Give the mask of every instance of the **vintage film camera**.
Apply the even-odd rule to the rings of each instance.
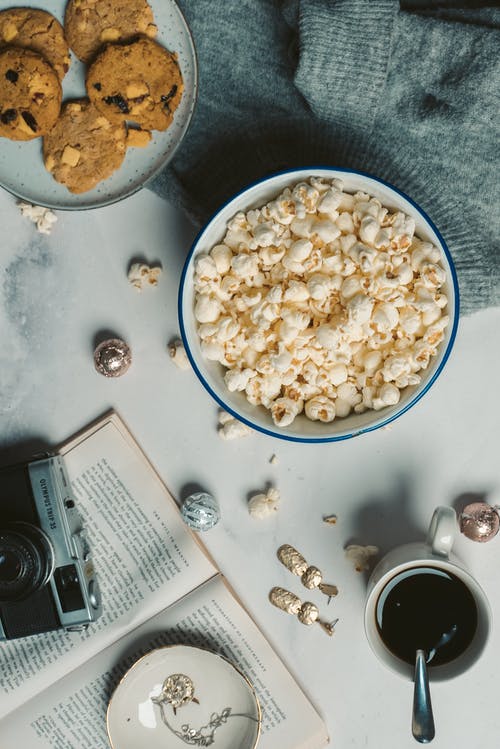
[[[69,631],[81,631],[98,618],[101,612],[100,596],[89,548],[71,489],[63,458],[57,454],[27,463],[0,469],[0,640],[8,640],[62,628]]]

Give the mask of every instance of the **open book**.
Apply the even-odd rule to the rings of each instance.
[[[238,602],[195,535],[183,523],[177,505],[119,417],[112,412],[62,447],[70,479],[87,531],[98,576],[103,604],[103,615],[83,633],[68,633],[60,630],[0,644],[0,749],[83,749],[109,749],[106,727],[106,706],[115,687],[130,665],[145,653],[164,644],[181,643],[203,646],[223,655],[238,666],[254,686],[262,708],[262,732],[258,749],[321,749],[328,741],[325,724],[245,610]]]

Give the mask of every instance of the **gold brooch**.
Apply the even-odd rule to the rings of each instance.
[[[162,690],[159,696],[151,699],[156,703],[166,702],[172,706],[174,714],[175,715],[178,708],[192,702],[199,704],[199,700],[194,695],[194,685],[191,679],[183,674],[171,674],[163,683]]]

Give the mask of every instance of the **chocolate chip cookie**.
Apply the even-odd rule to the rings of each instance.
[[[69,68],[70,62],[69,50],[61,24],[50,13],[40,10],[25,8],[12,8],[0,12],[0,48],[7,46],[29,49],[41,55],[53,66],[61,81]]]
[[[90,190],[120,167],[126,152],[126,129],[123,123],[111,123],[86,99],[64,103],[58,122],[43,140],[43,154],[45,166],[57,181],[63,184],[73,193],[82,193]]]
[[[153,12],[146,0],[91,0],[69,0],[66,8],[64,24],[67,38],[71,47],[80,60],[87,62],[94,58],[99,49],[107,42],[124,42],[140,34],[154,39],[157,33],[157,28],[154,23]]]
[[[62,93],[61,85],[57,74],[50,64],[40,55],[29,50],[17,48],[11,48],[0,51],[0,135],[16,141],[29,140],[43,135],[53,127],[60,112]]]
[[[113,122],[133,121],[143,129],[164,131],[170,124],[182,96],[183,86],[182,76],[175,56],[169,51],[152,40],[142,38],[129,44],[109,44],[88,70],[86,84],[88,96],[98,109]]]

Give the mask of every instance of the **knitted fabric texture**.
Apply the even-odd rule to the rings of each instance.
[[[412,12],[412,3],[393,0],[244,0],[219,4],[208,0],[178,0],[195,39],[199,69],[199,99],[189,132],[171,164],[147,186],[182,208],[198,223],[204,223],[226,199],[253,181],[283,169],[304,166],[337,166],[361,169],[390,182],[410,196],[427,212],[445,238],[458,272],[462,314],[500,303],[500,227],[498,163],[500,80],[500,10],[435,10],[434,3],[418,3],[418,12]]]

